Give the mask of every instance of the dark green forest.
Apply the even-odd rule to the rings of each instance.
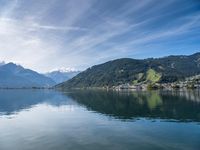
[[[188,56],[183,55],[175,56],[171,56],[160,58],[137,59],[125,58],[113,60],[102,64],[91,67],[84,71],[80,73],[72,79],[58,85],[55,87],[62,88],[72,88],[95,87],[101,87],[105,86],[109,87],[127,83],[131,84],[148,83],[171,83],[176,81],[183,80],[188,77],[200,74],[200,53],[196,53]]]

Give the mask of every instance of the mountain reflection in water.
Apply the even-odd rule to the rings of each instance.
[[[126,120],[143,118],[152,119],[164,119],[174,121],[179,121],[183,122],[187,121],[196,122],[200,122],[200,91],[169,91],[133,92],[120,92],[112,91],[90,90],[84,90],[64,91],[60,92],[51,90],[0,90],[0,114],[9,115],[14,113],[19,112],[24,109],[29,109],[36,105],[45,103],[57,107],[64,105],[79,105],[83,106],[89,110],[95,112],[118,119]]]
[[[75,101],[84,106],[89,110],[108,115],[120,119],[135,119],[139,118],[160,119],[164,119],[180,121],[191,121],[200,122],[200,91],[166,91],[158,92],[160,91],[142,92],[127,92],[101,91],[83,90],[78,92],[76,91],[68,93],[64,93]]]

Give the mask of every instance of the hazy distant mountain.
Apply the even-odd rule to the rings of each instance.
[[[47,73],[44,75],[50,78],[56,82],[57,84],[60,83],[61,83],[70,79],[74,77],[75,76],[80,73],[80,71],[65,69],[61,69],[63,70],[58,70]]]
[[[0,61],[0,66],[5,65],[5,62],[4,61]]]
[[[47,87],[55,85],[55,82],[51,79],[43,75],[29,69],[26,69],[19,65],[17,65],[13,63],[10,63],[6,64],[0,65],[0,88],[19,88],[26,87],[24,88],[37,87]]]
[[[97,65],[87,69],[86,71],[82,72],[70,80],[61,84],[57,85],[57,87],[62,88],[85,87],[93,87],[112,86],[121,84],[126,83],[134,84],[135,83],[144,83],[155,82],[153,83],[159,82],[163,83],[172,82],[183,79],[186,77],[192,76],[200,74],[200,53],[196,53],[189,56],[179,55],[181,56],[170,56],[162,58],[158,58],[156,59],[152,58],[140,60],[128,58],[124,58],[111,61],[107,62],[103,64]]]

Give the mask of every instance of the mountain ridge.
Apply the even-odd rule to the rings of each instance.
[[[56,85],[56,88],[73,88],[96,87],[105,87],[103,86],[109,87],[127,83],[131,84],[144,83],[150,83],[154,82],[159,83],[169,83],[184,79],[187,77],[195,75],[200,74],[200,51],[191,55],[173,55],[160,58],[135,59],[129,58],[123,58],[109,61],[102,64],[92,66],[66,82]]]
[[[56,84],[53,80],[47,77],[32,70],[28,69],[25,68],[20,65],[17,65],[11,62],[10,63],[4,64],[0,66],[0,88],[23,88],[42,87],[50,87]]]
[[[82,71],[68,70],[69,71],[61,70],[57,70],[43,74],[46,76],[52,79],[53,80],[58,84],[68,80],[72,78],[81,72]]]

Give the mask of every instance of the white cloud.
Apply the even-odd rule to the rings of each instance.
[[[177,11],[175,10],[162,12],[163,10],[167,10],[174,2],[171,0],[161,4],[157,3],[157,1],[147,0],[138,3],[138,1],[129,1],[129,3],[122,3],[122,6],[117,10],[111,10],[110,6],[104,6],[99,6],[99,1],[91,0],[59,0],[41,1],[33,0],[28,1],[24,0],[11,0],[4,6],[0,6],[0,61],[12,61],[23,65],[26,67],[39,71],[46,72],[55,68],[70,67],[79,69],[83,69],[97,63],[111,59],[121,57],[128,57],[130,53],[137,54],[142,50],[142,46],[150,42],[155,42],[161,39],[166,40],[188,32],[193,29],[199,26],[199,17],[198,15],[191,17],[190,15],[182,16],[170,23],[170,26],[165,25],[159,26],[155,29],[151,26],[156,26],[160,19],[164,18],[168,15]],[[107,4],[107,0],[102,2]]]

